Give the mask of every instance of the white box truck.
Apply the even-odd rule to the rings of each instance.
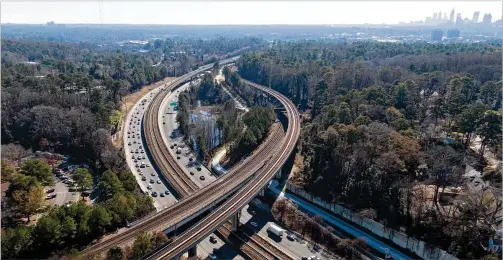
[[[283,229],[280,227],[274,224],[272,224],[268,227],[267,231],[268,231],[280,237],[282,237],[283,233]]]

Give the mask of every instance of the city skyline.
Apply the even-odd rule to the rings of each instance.
[[[447,18],[447,13],[453,8],[464,17],[471,17],[474,11],[479,11],[481,15],[491,12],[494,21],[501,18],[501,3],[497,2],[295,2],[276,2],[153,2],[149,3],[121,2],[36,2],[32,3],[22,2],[2,2],[2,23],[43,24],[51,21],[62,24],[183,24],[191,25],[200,24],[391,24],[408,23],[412,21],[424,20],[428,16],[441,9],[439,17],[443,19]],[[248,12],[239,12],[246,9]]]

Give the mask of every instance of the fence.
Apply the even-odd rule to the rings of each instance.
[[[397,245],[414,253],[423,259],[432,260],[453,260],[457,258],[438,248],[429,246],[424,242],[408,236],[401,232],[391,229],[385,227],[381,224],[370,219],[361,216],[335,203],[329,203],[313,195],[308,193],[302,189],[291,184],[288,182],[286,186],[289,191],[298,196],[330,212],[334,213],[355,224],[365,228],[380,237],[387,239]]]

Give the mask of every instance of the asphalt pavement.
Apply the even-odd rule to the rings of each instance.
[[[173,196],[173,192],[162,175],[156,171],[147,150],[145,150],[146,144],[143,129],[143,122],[144,114],[153,97],[157,94],[161,87],[158,87],[151,91],[136,103],[127,116],[124,128],[124,145],[127,162],[130,169],[135,176],[142,190],[154,198],[154,205],[158,211],[159,211],[177,202],[177,199]],[[157,192],[157,196],[153,197],[153,192]],[[166,195],[165,191],[169,191],[169,195]],[[160,197],[162,192],[165,197]]]
[[[183,140],[183,138],[178,128],[178,124],[176,121],[176,113],[170,103],[174,102],[178,103],[178,94],[184,90],[189,86],[189,82],[169,94],[168,95],[161,105],[160,111],[164,111],[159,116],[159,122],[163,129],[162,133],[165,144],[169,147],[171,155],[179,161],[183,167],[184,171],[197,186],[201,188],[211,183],[217,178],[199,161],[197,157]],[[178,149],[181,154],[176,154]]]

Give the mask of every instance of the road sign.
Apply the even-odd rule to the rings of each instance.
[[[173,107],[177,106],[177,102],[172,102],[169,104],[172,108]]]

